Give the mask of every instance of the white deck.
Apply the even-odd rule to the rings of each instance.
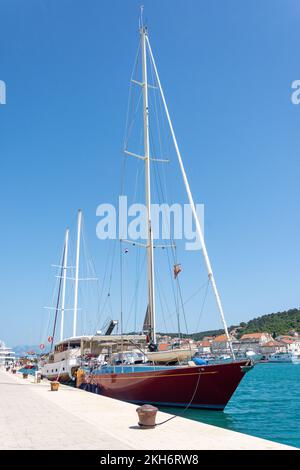
[[[142,449],[148,450],[169,449],[198,449],[293,449],[280,444],[178,417],[165,424],[152,429],[143,430],[139,428],[136,410],[137,406],[61,385],[58,392],[51,392],[49,381],[44,381],[39,384],[33,383],[33,377],[24,380],[20,375],[14,375],[1,369],[0,374],[0,449],[121,449],[135,450]],[[160,412],[157,416],[157,423],[167,419],[170,415]]]

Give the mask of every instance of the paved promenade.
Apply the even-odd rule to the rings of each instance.
[[[24,380],[20,375],[14,375],[1,369],[0,374],[0,449],[117,449],[121,450],[154,449],[174,449],[178,450],[191,449],[288,449],[289,447],[272,442],[178,417],[165,424],[154,429],[141,430],[137,424],[138,420],[136,410],[137,406],[97,395],[65,386],[60,386],[59,392],[51,392],[49,382],[45,381],[39,384],[33,383],[33,377]],[[157,416],[157,422],[161,422],[172,415],[159,412]]]

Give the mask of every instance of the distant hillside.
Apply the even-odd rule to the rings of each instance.
[[[189,334],[186,334],[182,333],[181,336],[183,338],[191,338],[197,341],[201,341],[204,337],[209,336],[215,336],[220,335],[224,333],[224,330],[222,329],[218,329],[220,330],[209,330],[201,332]],[[178,337],[178,333],[157,333],[160,335],[167,335],[173,338],[174,338]]]
[[[263,332],[267,332],[274,336],[274,337],[279,335],[286,334],[294,330],[300,333],[300,309],[293,308],[287,311],[268,314],[253,319],[247,322],[243,322],[238,325],[233,325],[228,328],[230,332],[234,332],[239,339],[244,333]],[[216,330],[211,330],[194,333],[188,335],[184,334],[180,335],[183,337],[190,337],[197,341],[201,341],[206,336],[216,336],[224,333],[224,329],[220,329]],[[41,352],[38,345],[20,345],[13,348],[18,356],[27,355],[28,351],[34,351],[40,354]],[[172,337],[178,337],[177,333],[162,333],[158,333],[162,335],[166,334]],[[46,352],[44,349],[42,353]]]
[[[287,311],[279,312],[261,316],[253,319],[246,323],[242,323],[239,325],[238,336],[240,336],[245,333],[262,332],[267,332],[275,336],[286,334],[294,330],[300,332],[300,309],[293,308]]]
[[[247,322],[243,322],[238,325],[233,325],[228,328],[229,332],[235,332],[239,339],[244,333],[263,332],[267,332],[274,336],[286,334],[294,330],[300,333],[300,309],[294,308],[286,311],[268,314],[253,319]],[[185,335],[183,333],[182,337],[190,337],[198,341],[202,340],[206,336],[216,336],[224,333],[223,328],[218,330],[211,330]],[[170,336],[175,337],[179,335],[172,333],[171,332]]]

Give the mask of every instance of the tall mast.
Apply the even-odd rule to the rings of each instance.
[[[62,280],[63,270],[63,265],[62,267],[64,257],[65,255],[65,247],[64,247],[61,265],[60,266],[61,269],[59,278],[59,282],[58,293],[55,311],[55,317],[54,322],[52,335],[51,340],[51,352],[53,349],[54,341],[56,330],[57,321],[59,308],[61,293]]]
[[[166,102],[156,66],[149,40],[148,36],[146,36],[146,40],[148,47],[155,74],[161,95],[173,141],[182,175],[190,205],[192,210],[193,217],[195,221],[196,229],[200,240],[209,280],[210,280],[215,297],[217,305],[224,328],[231,352],[233,358],[235,358],[224,314],[223,308],[216,284],[210,261],[205,243],[202,229],[196,210],[190,187],[185,170],[178,145]]]
[[[155,318],[155,303],[154,280],[154,267],[153,244],[153,236],[151,224],[151,191],[150,168],[150,154],[149,131],[149,119],[148,96],[147,58],[146,49],[147,28],[142,23],[142,18],[141,20],[140,33],[141,43],[142,65],[142,78],[143,100],[143,111],[144,133],[144,150],[145,172],[145,190],[147,213],[147,231],[148,235],[147,242],[147,267],[148,289],[148,302],[150,325],[149,331],[150,341],[156,343]]]
[[[69,229],[66,229],[65,236],[64,248],[63,267],[63,279],[62,294],[61,315],[61,320],[60,337],[60,341],[64,340],[63,339],[64,322],[65,304],[66,283],[67,264],[68,254],[69,233]]]
[[[73,337],[77,336],[76,335],[77,321],[78,299],[78,290],[79,270],[80,248],[81,231],[82,217],[82,212],[79,208],[78,212],[77,233],[76,255],[75,279],[74,296],[74,307],[73,328]]]

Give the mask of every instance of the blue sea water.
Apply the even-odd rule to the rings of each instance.
[[[192,409],[186,410],[183,416],[187,418],[239,432],[267,439],[300,448],[300,365],[285,364],[259,363],[245,375],[224,411],[198,410]],[[164,408],[163,411],[181,415],[182,411],[174,408]]]

